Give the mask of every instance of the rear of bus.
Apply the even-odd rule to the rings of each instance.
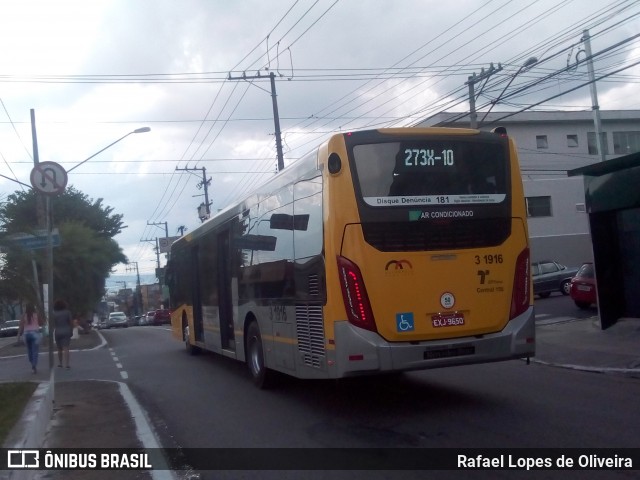
[[[324,170],[325,245],[327,297],[324,313],[329,362],[334,377],[367,373],[421,369],[531,357],[535,352],[535,328],[530,279],[528,237],[523,190],[515,146],[507,135],[463,129],[422,128],[367,131],[334,136],[319,152],[326,162]]]

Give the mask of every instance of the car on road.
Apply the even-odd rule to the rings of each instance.
[[[159,309],[154,312],[154,316],[152,324],[155,325],[170,324],[171,322],[170,311],[166,309]]]
[[[0,337],[4,337],[17,336],[18,334],[20,320],[8,320],[0,325]]]
[[[592,305],[597,303],[597,294],[595,274],[593,263],[589,262],[583,264],[571,281],[570,292],[571,297],[580,309],[587,309]]]
[[[571,280],[580,269],[577,267],[568,267],[556,261],[550,260],[533,262],[531,266],[533,288],[534,294],[542,298],[547,298],[552,292],[559,292],[565,295],[569,295]]]
[[[107,329],[112,328],[119,327],[128,328],[128,318],[124,312],[111,312],[107,318],[106,327]]]
[[[149,311],[144,317],[144,325],[154,325],[155,311]]]

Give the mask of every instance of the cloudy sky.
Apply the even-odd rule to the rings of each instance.
[[[485,109],[512,81],[493,111],[519,110],[536,103],[538,110],[591,109],[591,97],[587,83],[583,31],[588,28],[595,62],[600,109],[640,109],[640,2],[628,0],[286,0],[268,2],[255,0],[0,0],[0,175],[28,184],[33,161],[30,109],[34,110],[40,161],[55,161],[68,170],[135,129],[149,127],[151,132],[129,135],[69,173],[69,184],[122,213],[127,227],[116,239],[131,262],[137,262],[141,274],[152,279],[157,258],[153,249],[157,236],[177,236],[179,226],[191,230],[200,225],[197,208],[203,201],[202,168],[206,168],[212,212],[222,208],[274,174],[277,165],[269,74],[275,72],[285,163],[290,165],[335,131],[410,125],[442,111],[465,111],[468,107],[467,78],[493,65],[503,69],[476,86],[478,111]],[[0,200],[21,187],[17,182],[0,177]],[[510,81],[526,60],[534,55],[539,61]],[[119,265],[116,273],[125,273],[126,265]],[[569,90],[574,92],[545,101]]]

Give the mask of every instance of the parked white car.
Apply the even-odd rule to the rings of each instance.
[[[107,320],[106,324],[106,328],[118,327],[122,327],[127,328],[128,326],[128,319],[124,312],[111,312]]]

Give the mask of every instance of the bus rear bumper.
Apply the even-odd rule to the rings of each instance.
[[[426,342],[388,342],[376,333],[355,327],[347,322],[336,322],[335,329],[336,344],[334,370],[331,376],[340,377],[371,373],[427,369],[468,364],[483,363],[530,357],[535,356],[535,319],[534,308],[530,307],[526,312],[508,322],[502,331],[477,336],[446,339]]]

